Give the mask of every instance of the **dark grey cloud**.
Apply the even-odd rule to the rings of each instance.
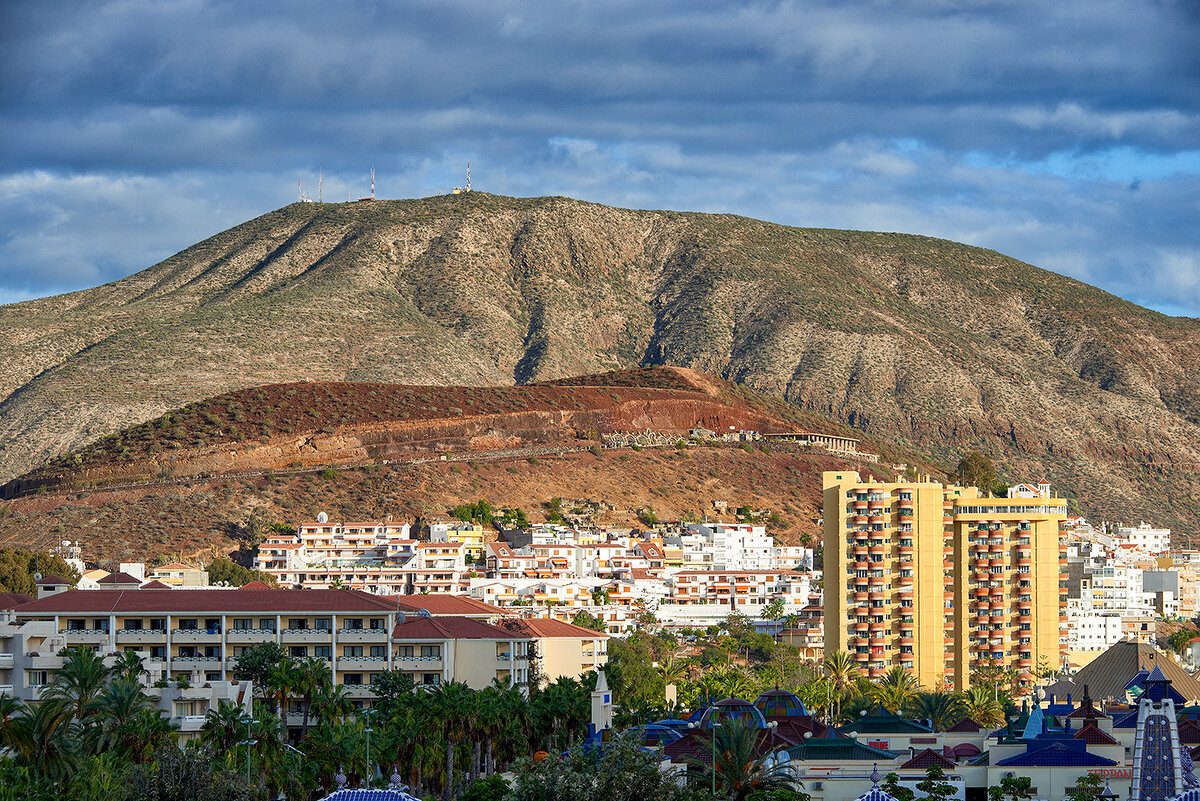
[[[732,211],[789,223],[913,231],[981,244],[1077,276],[1148,305],[1200,315],[1200,234],[1194,233],[1200,182],[1200,21],[1189,1],[1097,0],[1058,2],[662,2],[300,2],[281,4],[202,0],[124,0],[87,4],[27,0],[0,6],[0,301],[88,285],[130,273],[219,229],[294,198],[295,175],[324,169],[331,198],[358,191],[372,163],[393,197],[446,190],[469,158],[487,190],[520,194],[558,193],[628,205]]]

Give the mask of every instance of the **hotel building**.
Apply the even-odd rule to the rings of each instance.
[[[1040,484],[1037,497],[993,498],[973,487],[946,486],[932,481],[874,482],[853,471],[824,472],[824,644],[826,656],[840,650],[851,652],[866,676],[877,678],[895,664],[907,668],[927,689],[943,685],[957,689],[969,688],[973,671],[993,663],[1029,672],[1042,654],[1057,668],[1065,651],[1065,558],[1060,550],[1059,523],[1066,518],[1066,500],[1050,497],[1049,485]]]

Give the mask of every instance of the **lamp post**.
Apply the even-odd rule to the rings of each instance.
[[[243,716],[239,722],[244,722],[247,726],[247,732],[246,739],[237,744],[246,746],[246,776],[247,788],[250,784],[250,746],[256,744],[256,740],[251,739],[251,724],[254,719],[248,716]]]
[[[370,735],[372,732],[370,725],[371,716],[377,711],[374,708],[364,709],[364,717],[366,720],[366,726],[365,730],[366,736],[366,773],[365,777],[366,783],[365,787],[370,788],[373,778],[373,767],[370,746]]]

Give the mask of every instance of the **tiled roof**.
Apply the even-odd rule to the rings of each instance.
[[[172,586],[156,579],[140,586],[140,589],[172,589]]]
[[[393,631],[392,638],[400,641],[421,640],[475,639],[510,640],[526,640],[526,634],[511,631],[467,617],[427,617],[410,615],[405,623],[397,624]]]
[[[196,568],[177,562],[157,567],[151,569],[151,573],[163,571],[196,570]]]
[[[609,635],[562,621],[549,619],[511,618],[515,623],[518,630],[530,637],[543,638],[566,638],[607,639]]]
[[[323,797],[320,801],[420,801],[416,797],[400,790],[384,789],[341,789]]]
[[[811,760],[850,760],[891,761],[896,757],[892,752],[866,745],[853,738],[819,738],[815,736],[794,747],[787,750],[792,759]]]
[[[840,732],[856,732],[861,734],[906,733],[926,733],[933,732],[932,728],[920,723],[902,718],[900,716],[885,712],[863,716],[839,728]]]
[[[428,611],[432,614],[441,616],[470,615],[495,615],[504,614],[502,609],[466,596],[442,594],[416,595],[393,596],[398,611],[409,612]]]
[[[1163,654],[1149,644],[1132,641],[1119,641],[1080,670],[1073,678],[1075,686],[1089,685],[1092,697],[1096,699],[1116,698],[1123,699],[1128,682],[1138,674],[1143,667],[1148,670],[1157,666],[1175,689],[1187,700],[1200,700],[1200,682],[1189,674],[1168,656]]]
[[[203,612],[371,612],[394,611],[394,605],[382,597],[355,590],[337,589],[286,590],[197,589],[143,590],[98,589],[94,590],[72,590],[30,602],[19,607],[18,612],[25,616],[62,613],[96,613]]]
[[[950,732],[978,732],[984,728],[979,723],[970,717],[966,717],[945,731]]]
[[[1084,743],[1076,741],[1056,741],[1048,746],[1020,754],[997,762],[996,766],[1049,767],[1069,766],[1074,767],[1105,767],[1117,765],[1114,760],[1087,752]]]
[[[40,586],[45,585],[70,585],[71,582],[55,574],[50,574],[36,581],[35,584]]]
[[[140,585],[143,580],[124,572],[117,572],[98,580],[96,584],[131,584]]]
[[[955,763],[941,754],[929,748],[927,748],[899,766],[902,769],[926,769],[932,766],[938,766],[944,769],[954,769]]]
[[[1200,725],[1190,720],[1186,720],[1178,724],[1178,735],[1180,742],[1190,746],[1195,746],[1200,744]]]
[[[253,580],[243,585],[237,589],[244,590],[267,590],[272,589],[270,585],[260,580]]]
[[[30,596],[22,593],[0,593],[0,609],[12,609],[23,604],[31,602],[34,599]]]
[[[1119,745],[1118,741],[1097,727],[1096,723],[1087,723],[1078,733],[1074,735],[1074,739],[1082,741],[1090,745]]]

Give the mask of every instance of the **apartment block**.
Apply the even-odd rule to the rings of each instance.
[[[853,471],[824,472],[825,652],[850,651],[869,677],[877,678],[895,664],[907,668],[925,687],[969,688],[972,671],[992,662],[1029,671],[1037,655],[1052,655],[1055,665],[1065,652],[1065,598],[1060,593],[1060,571],[1065,569],[1065,554],[1060,552],[1059,524],[1066,516],[1066,501],[1049,497],[1049,487],[1041,483],[1035,497],[993,498],[972,487],[945,486],[935,481],[874,482]]]

